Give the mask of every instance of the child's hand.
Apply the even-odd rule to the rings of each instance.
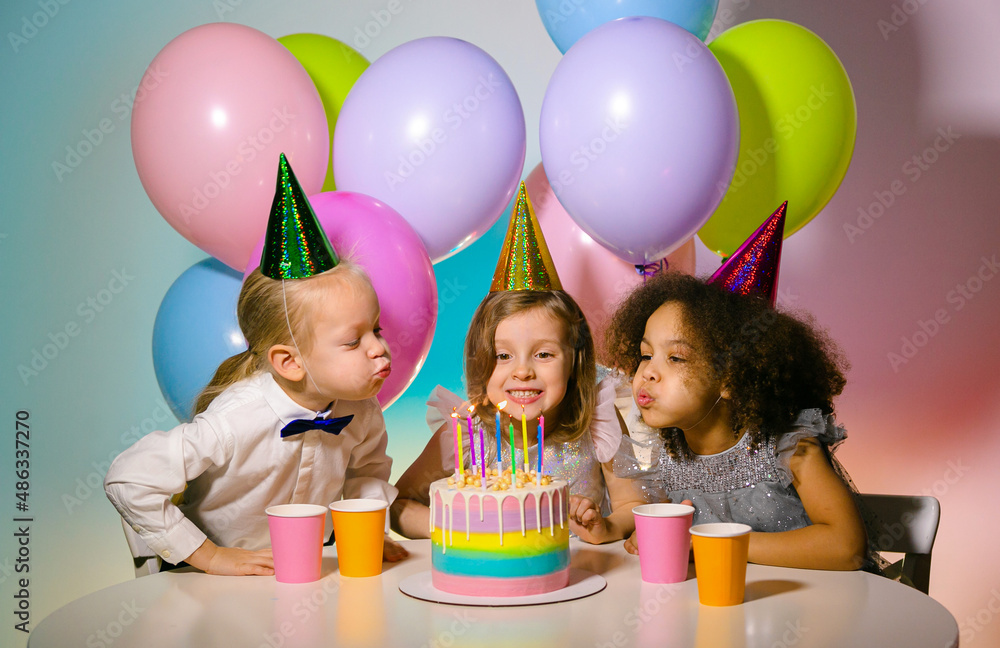
[[[186,559],[187,563],[209,574],[224,575],[270,575],[274,573],[272,553],[270,548],[257,551],[253,551],[237,548],[219,547],[207,539],[199,548]]]
[[[398,543],[391,539],[387,535],[384,539],[383,552],[383,562],[397,562],[402,560],[410,554]]]
[[[569,514],[570,530],[584,541],[593,544],[598,544],[606,541],[608,526],[607,521],[602,515],[597,505],[590,499],[571,494],[569,502]]]
[[[635,531],[625,541],[623,546],[626,552],[637,556],[639,553],[637,542],[637,536]],[[680,503],[693,506],[693,501],[686,499]]]
[[[623,546],[626,552],[634,555],[638,555],[638,550],[636,533],[634,531],[625,541]]]

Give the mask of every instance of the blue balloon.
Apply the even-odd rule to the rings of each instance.
[[[703,41],[708,35],[718,8],[718,0],[536,0],[536,5],[546,30],[560,51],[564,54],[581,37],[595,28],[607,22],[628,16],[647,16],[659,18],[677,24]]]
[[[213,257],[194,264],[174,281],[161,302],[154,323],[152,341],[154,371],[163,396],[177,418],[183,421],[191,420],[195,398],[208,383],[223,360],[245,350],[247,346],[236,319],[236,306],[243,276]]]

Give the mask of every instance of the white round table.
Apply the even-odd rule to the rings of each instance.
[[[441,647],[532,646],[618,648],[626,646],[773,647],[844,646],[896,646],[946,648],[959,645],[956,619],[940,604],[917,590],[868,573],[807,570],[748,565],[745,604],[721,609],[699,605],[692,566],[688,581],[673,585],[655,585],[641,582],[638,559],[625,553],[620,542],[596,547],[572,540],[572,566],[603,575],[608,581],[604,591],[576,601],[525,607],[471,607],[431,603],[404,595],[397,587],[402,579],[430,568],[430,543],[426,540],[403,542],[411,557],[387,567],[380,577],[343,579],[337,571],[334,547],[325,548],[322,580],[307,584],[278,584],[273,577],[222,577],[192,571],[161,573],[112,586],[72,602],[46,617],[29,636],[30,648],[61,648],[75,646],[128,648],[245,646],[270,648],[410,646]]]

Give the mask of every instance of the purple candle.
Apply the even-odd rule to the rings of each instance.
[[[475,409],[473,405],[468,408],[469,416],[467,419],[467,426],[469,438],[470,450],[470,465],[473,469],[476,465],[476,458],[475,441],[473,427],[472,417]]]

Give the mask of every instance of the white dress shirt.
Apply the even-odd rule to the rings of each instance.
[[[371,498],[392,502],[398,491],[388,483],[392,460],[386,455],[387,439],[383,416],[376,398],[360,401],[335,401],[328,417],[355,415],[352,421],[337,435],[316,429],[281,439],[280,430],[294,419],[313,419],[318,414],[295,403],[266,372],[232,385],[214,400],[205,412],[167,432],[152,432],[121,453],[110,466],[104,483],[108,497],[130,527],[162,558],[175,564],[189,557],[208,538],[219,546],[257,550],[271,546],[265,509],[275,504],[298,503],[326,505],[342,498]],[[183,502],[179,507],[171,502],[171,496],[184,491]],[[331,519],[327,516],[327,538],[332,530]]]

